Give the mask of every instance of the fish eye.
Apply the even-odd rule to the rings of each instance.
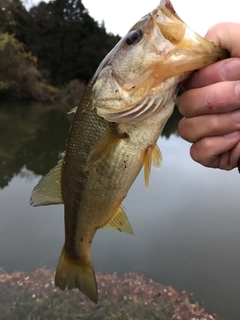
[[[126,42],[129,46],[130,45],[134,44],[138,42],[142,39],[143,34],[141,29],[136,29],[138,30],[133,30],[128,33],[128,37],[126,38]]]

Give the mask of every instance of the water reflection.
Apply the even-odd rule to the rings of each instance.
[[[92,250],[92,257],[96,271],[102,271],[106,273],[133,271],[144,274],[159,282],[172,285],[179,290],[187,290],[191,292],[208,307],[211,312],[216,312],[230,319],[239,319],[240,309],[239,303],[240,289],[239,269],[240,265],[239,245],[240,241],[240,225],[239,198],[240,178],[237,171],[225,172],[204,168],[192,161],[189,156],[189,145],[174,134],[167,140],[165,136],[158,141],[164,160],[160,170],[153,169],[150,179],[150,192],[145,191],[142,173],[137,179],[124,203],[130,221],[135,233],[133,236],[110,230],[100,230],[94,239]],[[2,108],[0,112],[0,162],[1,168],[0,183],[3,188],[0,193],[1,220],[0,225],[0,264],[9,272],[16,270],[30,271],[42,266],[55,267],[63,244],[63,206],[53,206],[33,208],[29,205],[29,199],[32,189],[42,175],[55,165],[64,147],[70,120],[64,111],[49,108],[43,111],[35,107],[23,107],[20,111],[13,106],[11,110]],[[171,119],[175,126],[168,126],[165,132],[167,136],[176,129],[177,115]]]
[[[37,174],[43,175],[52,167],[56,164],[60,153],[64,150],[66,138],[70,123],[71,117],[67,115],[65,110],[60,111],[56,108],[52,108],[32,106],[24,106],[12,105],[5,108],[1,105],[0,116],[0,128],[1,132],[0,141],[0,173],[0,187],[5,187],[14,176],[19,173],[21,169],[25,167]]]
[[[14,175],[18,174],[22,168],[26,168],[38,175],[45,175],[57,162],[65,148],[65,143],[72,117],[72,115],[68,115],[64,107],[60,108],[56,106],[51,107],[35,105],[26,105],[19,107],[19,105],[5,105],[1,105],[0,114],[0,187],[3,188],[10,182]],[[181,115],[175,110],[174,114],[171,118],[168,124],[164,129],[163,136],[169,137],[172,133],[176,131],[177,125]]]

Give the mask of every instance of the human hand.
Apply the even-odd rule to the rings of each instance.
[[[240,29],[240,24],[234,23],[220,23],[210,28],[206,35],[207,39],[228,50],[230,53],[231,58],[221,61],[200,70],[192,74],[190,78],[185,81],[183,85],[185,92],[180,96],[178,104],[179,110],[184,117],[180,122],[178,128],[179,134],[186,140],[193,143],[190,149],[191,157],[196,161],[207,167],[218,168],[226,170],[230,170],[238,166],[240,154],[240,43],[239,39]]]

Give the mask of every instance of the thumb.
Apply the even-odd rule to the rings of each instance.
[[[212,26],[208,31],[205,37],[206,39],[223,48],[228,50],[230,53],[231,57],[240,57],[240,43],[239,39],[240,29],[240,24],[238,23],[233,23],[227,22],[225,23],[219,23]]]

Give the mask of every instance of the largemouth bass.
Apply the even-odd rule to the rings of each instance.
[[[159,6],[136,23],[105,58],[100,65],[85,91],[74,116],[66,146],[66,151],[56,167],[43,177],[32,192],[31,203],[35,206],[63,203],[65,208],[65,241],[55,275],[55,285],[62,289],[77,288],[97,304],[98,298],[96,279],[90,257],[90,247],[96,231],[100,228],[108,227],[129,233],[134,233],[122,206],[122,202],[143,166],[145,183],[148,188],[151,165],[160,167],[162,158],[157,142],[164,126],[173,111],[175,100],[180,82],[188,77],[191,71],[204,67],[228,56],[227,52],[204,39],[192,31],[188,27],[177,15],[170,1],[162,0]]]

